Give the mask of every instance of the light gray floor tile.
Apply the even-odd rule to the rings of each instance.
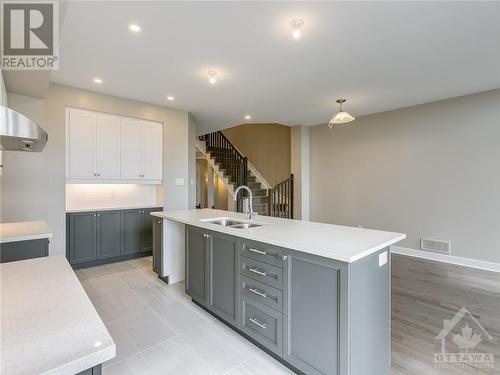
[[[149,366],[143,357],[139,354],[135,354],[119,362],[113,364],[103,369],[103,375],[152,375],[152,373]]]
[[[206,321],[198,314],[193,310],[178,301],[174,301],[172,302],[162,303],[151,306],[151,309],[177,334],[184,332],[206,323]]]
[[[103,297],[117,318],[120,319],[148,310],[147,305],[130,289],[123,292],[119,292],[112,294],[108,294]]]
[[[129,288],[124,281],[115,275],[110,273],[110,274],[106,276],[102,276],[98,278],[91,280],[92,284],[104,295],[113,294],[117,293],[130,291]]]
[[[207,323],[180,336],[184,342],[200,356],[202,360],[208,364],[217,374],[223,374],[234,368],[251,357],[246,354],[246,349],[240,346],[224,334],[222,330],[208,323]]]
[[[294,372],[290,370],[279,362],[266,353],[262,351],[260,351],[256,356],[259,360],[260,361],[266,365],[266,367],[270,369],[269,374],[288,374],[292,375],[295,373]]]
[[[89,278],[83,269],[79,269],[74,271],[76,275],[80,281],[88,280]]]
[[[116,317],[109,306],[105,301],[103,298],[93,298],[92,302],[95,308],[103,322],[110,322],[117,319],[116,318]]]
[[[111,274],[111,272],[110,268],[106,265],[101,265],[103,266],[99,266],[87,268],[85,270],[86,275],[91,279],[96,278],[98,278],[102,276],[107,276]]]
[[[122,262],[112,263],[107,266],[111,269],[111,270],[113,273],[118,274],[122,272],[124,272],[135,269],[129,262],[125,261]]]
[[[86,280],[80,281],[81,284],[85,291],[87,295],[92,301],[96,299],[102,298],[102,295],[94,285],[89,278]]]
[[[138,352],[136,345],[132,341],[126,332],[123,326],[118,321],[114,321],[105,324],[116,346],[116,357],[104,363],[104,367],[110,365],[128,357]]]
[[[151,285],[151,279],[143,272],[137,269],[126,271],[119,274],[119,276],[130,288],[134,289],[143,288]]]
[[[233,375],[255,375],[259,374],[272,375],[288,375],[293,373],[285,367],[278,363],[276,364],[272,363],[269,365],[259,357],[255,356],[237,367],[229,372],[228,374]]]
[[[144,288],[136,289],[135,291],[140,298],[149,306],[151,307],[159,305],[163,303],[173,303],[171,302],[179,303],[179,301],[170,295],[166,290],[166,289],[154,284],[150,284],[150,285]]]
[[[175,335],[173,331],[151,311],[147,310],[136,315],[131,316],[125,319],[120,320],[129,336],[139,349],[141,351],[168,339],[173,337]]]
[[[138,258],[128,261],[134,268],[143,268],[145,267],[152,268],[152,257],[140,257],[142,258]]]
[[[258,347],[233,330],[223,323],[218,320],[214,320],[210,324],[216,326],[220,331],[226,335],[238,345],[238,350],[241,350],[244,354],[248,356],[252,356],[261,351]]]
[[[141,354],[146,359],[152,370],[154,375],[163,375],[167,374],[172,375],[206,375],[215,374],[213,370],[208,367],[181,339],[177,338],[162,343],[148,349]]]

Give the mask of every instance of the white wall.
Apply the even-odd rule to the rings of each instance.
[[[486,92],[417,106],[363,117],[350,124],[339,125],[330,130],[326,125],[312,127],[310,134],[310,192],[311,220],[316,221],[397,231],[407,233],[407,239],[398,245],[418,249],[420,236],[452,241],[452,255],[492,262],[500,263],[500,90]]]
[[[163,206],[163,201],[157,201],[157,185],[125,184],[66,184],[66,209],[71,210],[110,208],[135,207],[158,206]]]
[[[191,140],[189,134],[188,113],[154,105],[55,84],[51,84],[44,99],[38,99],[17,95],[9,95],[9,106],[31,118],[48,132],[49,139],[43,153],[29,153],[9,152],[4,153],[4,175],[1,181],[2,194],[1,199],[2,206],[1,221],[46,220],[54,234],[50,249],[51,254],[65,254],[65,107],[70,106],[164,122],[164,170],[163,193],[157,196],[163,196],[164,206],[169,209],[187,208],[189,204],[189,187],[187,183],[181,186],[175,184],[176,177],[188,181],[189,145]]]

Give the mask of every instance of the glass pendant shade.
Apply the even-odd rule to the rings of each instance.
[[[329,124],[328,124],[330,128],[335,124],[341,124],[350,122],[355,120],[355,117],[343,110],[343,106],[342,106],[345,101],[344,99],[340,99],[336,101],[338,102],[340,106],[338,111],[332,118],[329,122]]]

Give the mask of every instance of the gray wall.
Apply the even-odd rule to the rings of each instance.
[[[54,234],[50,249],[50,254],[64,254],[65,250],[65,107],[70,106],[164,122],[164,168],[163,199],[166,209],[184,209],[190,206],[196,185],[191,183],[190,173],[194,176],[194,152],[190,145],[196,130],[194,120],[188,121],[189,114],[185,112],[65,86],[51,84],[44,99],[37,99],[24,96],[9,94],[9,106],[33,119],[48,131],[49,139],[43,153],[4,152],[4,174],[1,179],[1,218],[2,222],[33,220],[46,220]],[[184,178],[185,184],[179,186],[175,184],[175,178]]]
[[[310,133],[310,198],[311,220],[316,221],[405,232],[408,238],[397,245],[418,249],[420,236],[452,241],[452,255],[500,263],[500,90],[486,92],[363,117],[350,124],[339,125],[331,129],[324,125],[312,127]]]

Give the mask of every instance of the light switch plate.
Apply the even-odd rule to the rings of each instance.
[[[387,251],[383,251],[385,252],[379,254],[379,267],[383,266],[383,265],[387,264],[388,258],[388,253]]]
[[[184,178],[176,178],[175,181],[175,185],[179,186],[183,186],[184,184]]]

